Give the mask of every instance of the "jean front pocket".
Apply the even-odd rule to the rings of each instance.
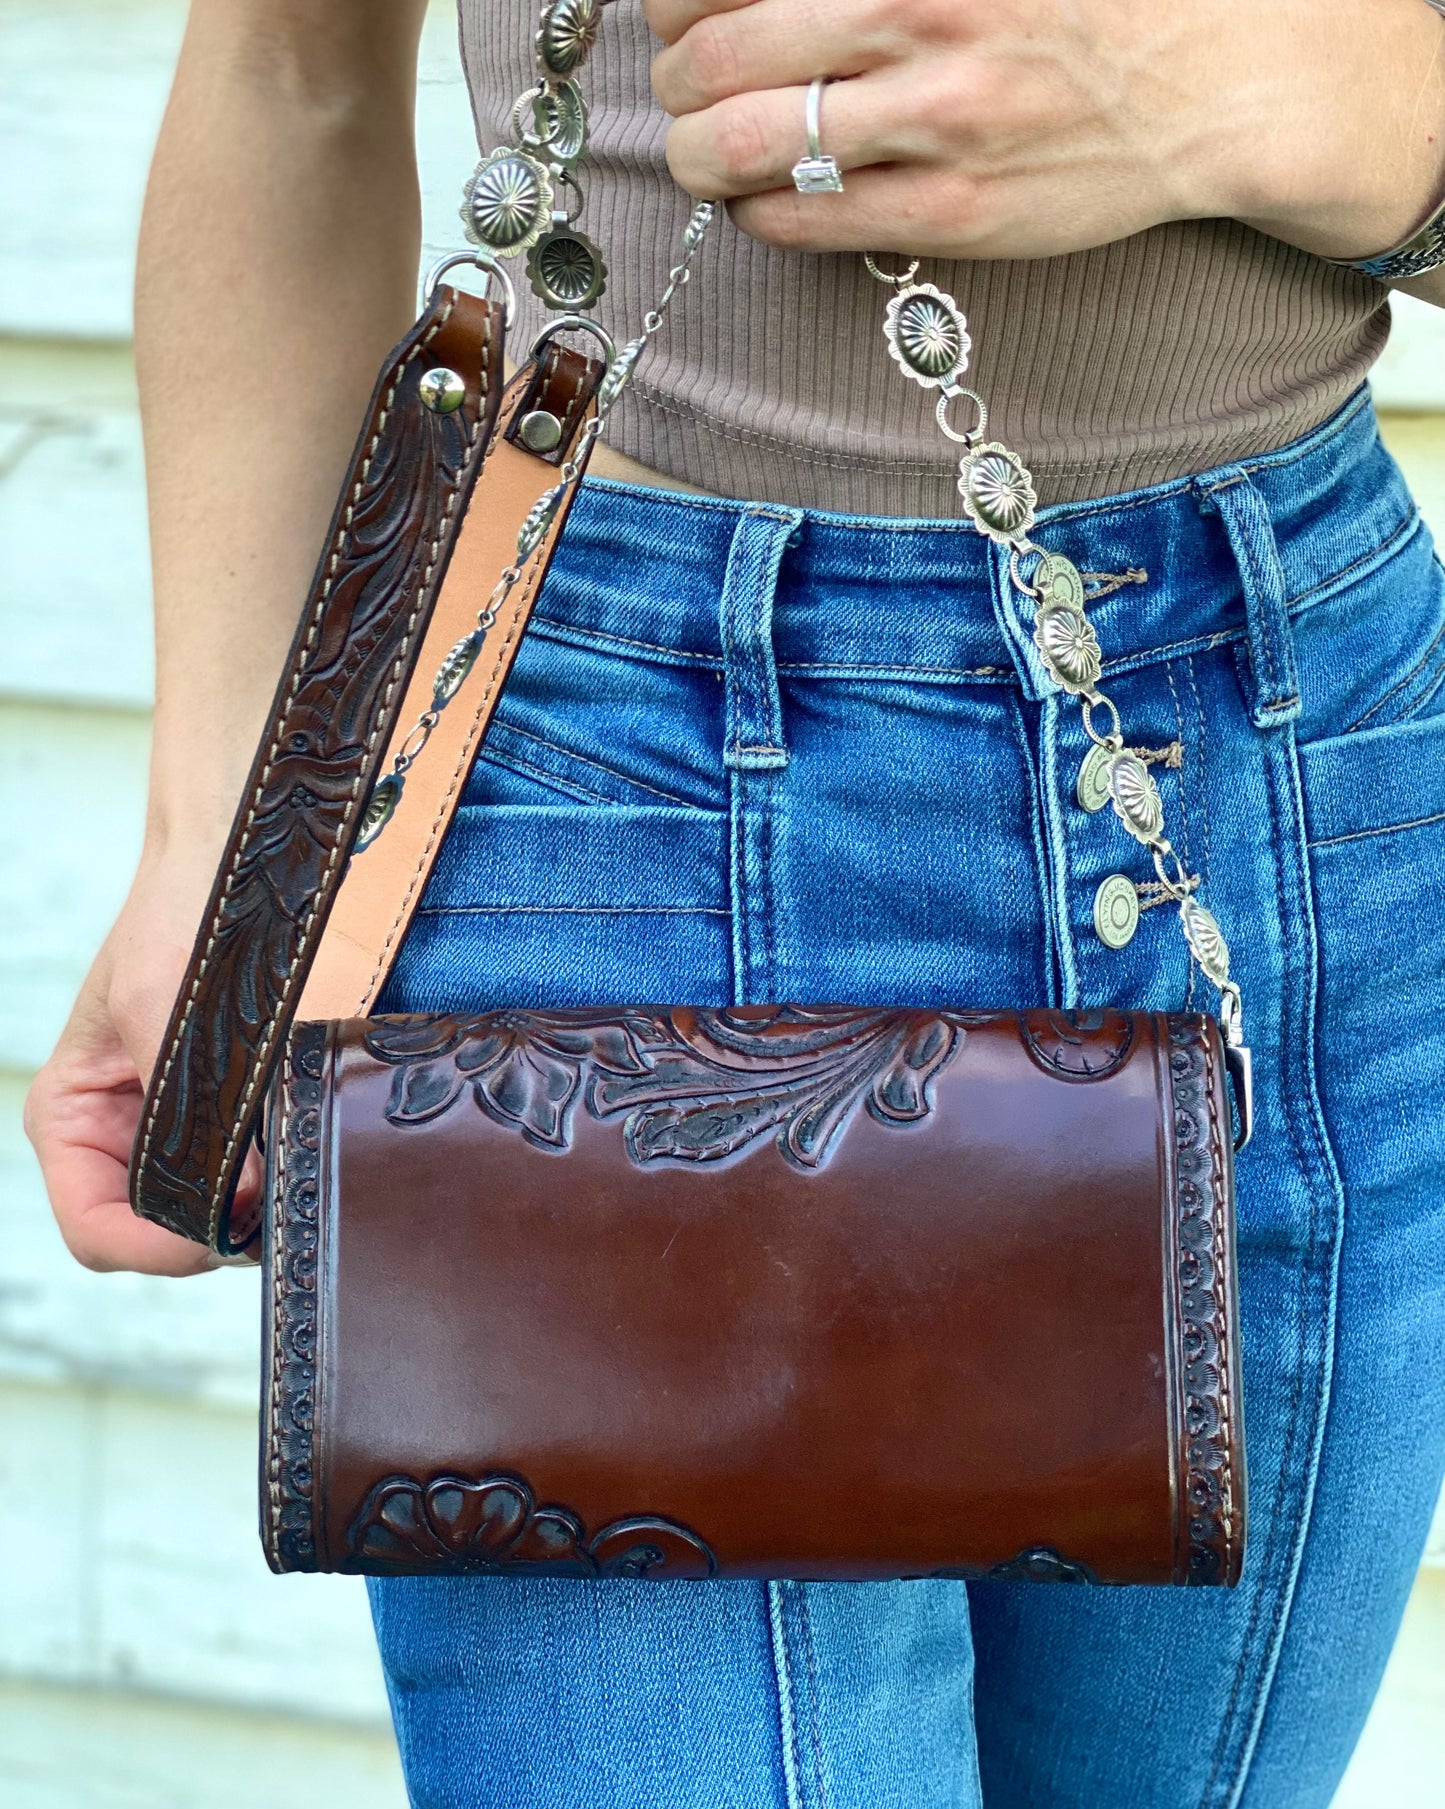
[[[1445,575],[1423,522],[1413,514],[1372,560],[1330,582],[1319,597],[1296,601],[1291,610],[1291,630],[1301,687],[1300,741],[1309,743],[1376,730],[1426,716],[1445,707]]]
[[[722,765],[723,703],[720,673],[707,665],[655,662],[623,652],[583,631],[533,626],[527,635],[466,791],[468,806],[550,805],[565,800],[584,806],[651,806],[703,809],[726,808],[726,786]]]

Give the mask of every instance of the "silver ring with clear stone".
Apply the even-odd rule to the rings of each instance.
[[[844,186],[842,174],[835,159],[822,152],[820,140],[820,117],[822,92],[829,78],[821,77],[815,79],[807,88],[805,113],[808,153],[791,170],[794,187],[801,193],[808,194],[841,192]]]

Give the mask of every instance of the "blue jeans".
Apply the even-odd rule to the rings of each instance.
[[[1325,427],[1278,453],[1136,494],[1046,511],[1037,537],[1104,581],[1091,611],[1130,743],[1152,750],[1174,836],[1232,942],[1255,1056],[1258,1131],[1238,1170],[1252,1541],[1238,1590],[1092,1590],[946,1582],[858,1585],[407,1579],[374,1584],[371,1597],[413,1804],[425,1809],[1122,1809],[1324,1809],[1364,1720],[1409,1590],[1445,1461],[1445,578],[1363,392]],[[999,553],[961,523],[858,519],[590,482],[578,502],[509,688],[385,1003],[392,1010],[615,1002],[1111,1003],[1152,1008],[1213,1007],[1188,966],[1172,909],[1146,909],[1127,947],[1108,949],[1093,929],[1094,891],[1111,872],[1146,881],[1148,865],[1111,813],[1082,810],[1073,789],[1086,744],[1075,703],[1046,693]]]

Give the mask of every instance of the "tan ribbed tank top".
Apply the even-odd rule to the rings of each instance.
[[[1034,261],[926,263],[920,275],[957,296],[975,342],[969,381],[991,405],[990,433],[1022,453],[1045,503],[1135,489],[1278,447],[1327,418],[1363,379],[1389,334],[1388,293],[1378,284],[1227,220],[1169,224],[1085,253]],[[717,494],[834,510],[924,517],[957,515],[956,464],[935,425],[931,393],[900,378],[880,332],[887,293],[868,276],[859,257],[785,252],[749,239],[722,219],[707,237],[691,280],[613,415],[607,437],[619,451],[666,475]],[[634,335],[662,288],[691,206],[665,167],[666,117],[650,94],[649,67],[654,48],[636,0],[606,6],[598,43],[581,77],[593,121],[578,223],[604,250],[610,285],[593,313],[620,340]],[[533,80],[534,0],[461,0],[462,49],[483,147],[506,142],[512,102]],[[518,269],[521,312],[514,344],[547,318]]]

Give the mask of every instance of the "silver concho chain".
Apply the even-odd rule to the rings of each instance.
[[[941,431],[962,448],[957,485],[965,514],[979,533],[1008,550],[1011,581],[1034,605],[1033,639],[1047,676],[1059,690],[1078,699],[1096,781],[1127,832],[1150,854],[1159,892],[1177,903],[1181,928],[1192,960],[1219,992],[1221,1024],[1241,1100],[1241,1134],[1248,1134],[1249,1052],[1244,1046],[1240,988],[1230,975],[1230,952],[1214,915],[1199,899],[1200,878],[1189,872],[1164,831],[1164,808],[1159,789],[1145,761],[1126,745],[1117,709],[1101,685],[1103,655],[1086,607],[1089,600],[1083,575],[1068,558],[1039,546],[1030,538],[1037,514],[1037,495],[1030,472],[1009,446],[987,437],[988,410],[979,395],[962,383],[972,348],[966,318],[954,298],[931,284],[917,281],[918,259],[902,274],[890,274],[867,256],[868,272],[892,290],[883,325],[889,353],[906,377],[937,393],[936,417]],[[960,429],[949,417],[958,402],[971,412],[970,425]]]
[[[573,223],[583,201],[577,174],[588,140],[588,109],[577,78],[596,40],[604,0],[544,0],[534,40],[537,81],[516,100],[511,115],[512,141],[483,157],[465,186],[461,217],[467,238],[481,250],[506,258],[527,254],[527,273],[532,290],[548,308],[570,312],[590,307],[606,291],[607,271],[599,246]]]

